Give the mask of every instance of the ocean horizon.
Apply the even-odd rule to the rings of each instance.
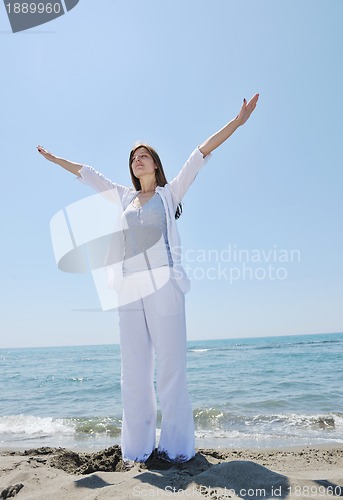
[[[196,447],[201,448],[280,448],[285,447],[343,443],[343,333],[187,341],[187,353],[189,390],[195,419]],[[0,407],[0,447],[5,448],[29,448],[41,446],[51,446],[81,449],[97,450],[120,443],[121,414],[122,410],[120,386],[120,349],[118,344],[96,345],[0,349],[1,402]],[[158,436],[161,417],[158,412]]]

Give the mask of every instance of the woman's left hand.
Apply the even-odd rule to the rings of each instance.
[[[259,94],[255,94],[247,104],[246,98],[245,100],[244,98],[243,104],[239,113],[236,118],[236,119],[239,123],[239,125],[242,125],[247,121],[254,110],[256,106],[257,102],[259,98]]]

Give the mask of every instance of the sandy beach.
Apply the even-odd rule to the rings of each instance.
[[[184,464],[172,465],[153,457],[147,464],[126,464],[122,461],[120,448],[116,446],[95,453],[81,453],[61,448],[40,448],[22,451],[14,450],[2,450],[0,456],[0,491],[4,499],[10,493],[20,500],[78,499],[82,500],[146,498],[171,498],[251,499],[255,500],[276,498],[289,499],[328,499],[343,496],[343,445],[328,446],[266,450],[199,449],[194,459]],[[15,489],[7,489],[16,485]]]

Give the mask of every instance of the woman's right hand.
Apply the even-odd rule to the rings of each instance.
[[[52,161],[56,160],[56,156],[55,156],[51,153],[45,149],[40,145],[38,145],[37,148],[38,152],[46,159],[50,161]]]
[[[80,176],[80,170],[82,169],[83,165],[78,163],[72,162],[56,156],[51,153],[45,149],[40,145],[38,145],[37,148],[38,152],[46,159],[55,163],[59,165],[68,171],[78,176]]]

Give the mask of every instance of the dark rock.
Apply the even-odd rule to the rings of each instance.
[[[12,497],[13,497],[22,489],[24,485],[21,483],[17,483],[17,484],[9,486],[2,491],[1,493],[1,497],[2,499],[6,499]]]

